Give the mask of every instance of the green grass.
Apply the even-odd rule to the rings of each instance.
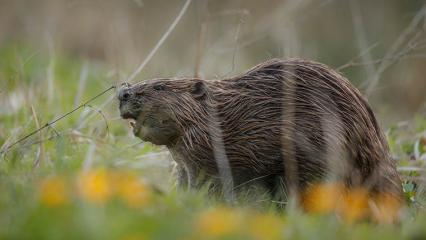
[[[124,121],[120,120],[115,99],[97,111],[115,93],[111,91],[93,102],[90,107],[86,107],[20,144],[0,156],[0,239],[213,239],[219,230],[218,238],[231,239],[315,239],[426,239],[426,211],[422,208],[424,200],[422,186],[407,180],[404,184],[408,201],[399,225],[376,224],[370,221],[362,221],[352,224],[346,223],[333,214],[325,215],[311,215],[291,207],[285,211],[278,211],[269,206],[257,207],[242,203],[237,206],[225,206],[223,202],[206,197],[204,193],[180,192],[175,190],[169,173],[170,167],[163,159],[140,159],[147,154],[166,150],[147,143],[142,143],[133,137]],[[111,74],[107,66],[57,53],[54,57],[44,56],[36,51],[17,44],[0,49],[0,146],[13,142],[36,128],[36,122],[31,111],[32,106],[41,125],[72,109],[79,87],[79,80],[84,64],[88,66],[88,75],[79,102],[90,98],[116,82],[115,74]],[[392,152],[397,158],[400,167],[411,167],[415,170],[403,171],[404,179],[420,181],[425,162],[412,157],[426,156],[426,118],[421,115],[403,125],[391,127],[387,132]],[[111,178],[122,179],[129,171],[141,178],[144,184],[143,192],[150,196],[141,206],[131,206],[119,192],[126,185],[118,185],[104,196],[97,200],[81,193],[81,180],[86,187],[88,180],[81,173],[96,174],[88,169],[104,169],[107,173],[107,180],[103,179],[100,183],[109,186],[116,184]],[[53,73],[54,92],[49,96],[48,77],[49,65]],[[42,197],[54,197],[57,192],[60,200],[50,202]],[[54,184],[59,182],[63,184],[64,189]],[[34,166],[38,158],[40,162],[39,166]]]

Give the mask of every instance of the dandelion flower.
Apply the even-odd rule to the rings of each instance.
[[[369,198],[368,193],[365,189],[359,188],[355,188],[357,189],[352,189],[348,191],[344,196],[343,201],[340,205],[339,209],[339,213],[347,223],[352,223],[366,217],[369,211],[368,204]]]
[[[41,203],[47,206],[51,207],[55,207],[62,206],[68,202],[68,197],[65,180],[59,177],[51,177],[42,181],[40,185],[40,199]]]
[[[344,188],[342,184],[336,183],[322,183],[324,184],[319,184],[311,186],[305,193],[302,198],[302,204],[305,210],[312,213],[324,214],[333,212],[336,208],[341,200],[342,196],[344,192]]]
[[[79,191],[82,197],[87,200],[91,202],[99,204],[104,202],[108,200],[111,195],[111,190],[110,183],[108,180],[109,176],[106,170],[93,170],[88,172],[82,173],[79,177],[77,182]]]

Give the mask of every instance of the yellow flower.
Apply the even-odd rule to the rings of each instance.
[[[47,206],[52,207],[57,207],[62,206],[68,203],[68,196],[65,182],[62,178],[58,177],[51,177],[42,181],[40,185],[40,199],[41,203]]]
[[[139,181],[138,177],[134,173],[128,172],[123,172],[115,175],[115,182],[114,186],[116,194],[120,197],[131,207],[140,207],[145,206],[149,202],[151,195],[151,191],[143,182]]]
[[[372,212],[372,217],[379,223],[385,224],[389,224],[393,223],[397,221],[400,210],[402,206],[402,201],[398,198],[390,194],[386,193],[381,193],[376,196],[374,200],[374,206],[371,208]]]
[[[82,173],[79,177],[77,183],[79,191],[82,197],[91,202],[99,204],[104,202],[108,200],[111,195],[111,188],[108,174],[106,170],[93,170],[88,172]]]
[[[359,188],[355,188],[357,189],[352,189],[348,191],[344,196],[343,201],[340,205],[339,209],[339,213],[343,218],[343,220],[349,223],[352,223],[368,216],[369,210],[368,204],[369,198],[368,193],[365,189]]]
[[[195,223],[196,231],[200,234],[205,237],[218,237],[230,234],[235,232],[239,229],[241,222],[241,217],[237,211],[225,208],[214,208],[201,213],[197,218]]]
[[[324,214],[333,212],[336,208],[341,200],[344,192],[344,185],[337,183],[322,183],[324,184],[319,184],[309,187],[307,191],[303,194],[302,199],[302,205],[306,211],[313,213]]]
[[[327,184],[320,184],[310,187],[302,196],[302,205],[307,212],[316,213],[327,213],[336,212],[346,223],[352,223],[367,218],[372,218],[380,223],[392,223],[396,221],[402,204],[401,200],[389,194],[379,194],[373,199],[371,198],[369,193],[366,189],[360,188],[347,189],[341,184],[329,183]]]
[[[250,217],[249,224],[249,230],[250,234],[255,238],[253,239],[264,240],[271,240],[278,239],[281,237],[283,228],[283,223],[284,223],[283,219],[273,215],[262,215],[258,214],[260,215],[255,215]]]

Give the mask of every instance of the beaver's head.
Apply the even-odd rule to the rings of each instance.
[[[118,92],[119,105],[120,109],[121,117],[125,119],[132,119],[131,125],[133,126],[133,131],[135,135],[145,141],[151,142],[157,145],[173,145],[179,137],[183,134],[185,126],[191,122],[184,117],[186,116],[193,119],[197,119],[197,112],[203,109],[200,104],[205,98],[205,85],[203,80],[193,79],[180,79],[176,80],[166,79],[155,79],[132,85],[126,83],[122,85]]]

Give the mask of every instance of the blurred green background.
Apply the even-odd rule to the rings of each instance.
[[[347,0],[343,1],[329,0],[314,1],[310,0],[264,1],[247,0],[233,1],[210,1],[203,0],[192,2],[182,20],[140,76],[138,80],[163,76],[193,76],[199,67],[199,75],[210,79],[239,73],[256,64],[273,57],[298,57],[316,60],[338,69],[357,57],[355,66],[348,66],[341,70],[354,84],[364,90],[368,89],[371,81],[379,75],[380,80],[369,89],[369,100],[380,115],[380,120],[388,124],[398,120],[404,120],[424,108],[426,83],[425,74],[425,19],[418,14],[425,1],[419,0],[402,1],[398,0]],[[122,80],[143,60],[176,16],[185,1],[179,0],[157,1],[137,0],[113,1],[45,0],[35,1],[13,0],[2,0],[0,4],[0,46],[21,49],[26,47],[31,49],[29,53],[49,57],[65,54],[80,60],[100,63],[106,66],[115,81]],[[78,84],[78,77],[68,80]],[[1,78],[7,82],[8,78],[3,74]]]

